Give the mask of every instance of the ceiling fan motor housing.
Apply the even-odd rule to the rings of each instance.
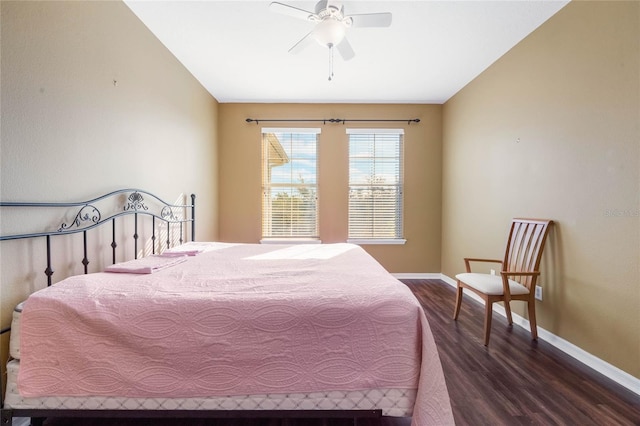
[[[329,4],[328,0],[320,0],[315,7],[315,13],[322,19],[328,16],[334,16],[340,20],[343,18],[343,9],[344,9],[342,5],[339,6],[335,4]]]

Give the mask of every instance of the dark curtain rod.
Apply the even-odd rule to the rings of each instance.
[[[259,119],[247,118],[245,122],[250,123],[255,122],[257,125],[261,122],[322,122],[323,124],[330,123],[340,123],[345,124],[347,121],[352,122],[407,122],[407,124],[415,123],[419,123],[420,119],[416,118],[412,119],[343,119],[339,118],[321,119]]]

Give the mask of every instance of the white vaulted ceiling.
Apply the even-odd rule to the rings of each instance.
[[[314,23],[275,13],[269,9],[270,1],[157,1],[141,1],[125,0],[128,6],[156,36],[219,102],[404,103],[443,103],[564,6],[568,1],[536,1],[532,0],[492,1],[343,1],[345,15],[391,11],[394,20],[389,28],[350,28],[346,36],[357,54],[352,60],[345,61],[336,53],[334,63],[335,78],[328,82],[329,50],[316,43],[297,55],[288,53],[289,49],[313,28]],[[279,1],[310,11],[314,10],[316,1]]]

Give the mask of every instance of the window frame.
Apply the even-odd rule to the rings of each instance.
[[[267,128],[261,128],[261,189],[262,193],[261,212],[261,238],[260,243],[264,244],[275,243],[320,243],[319,232],[319,172],[318,161],[320,128]],[[314,183],[302,184],[294,181],[293,173],[296,168],[292,167],[291,181],[285,183],[281,182],[275,184],[272,180],[272,168],[269,153],[270,146],[265,138],[269,134],[277,134],[294,135],[298,134],[315,135],[315,153],[313,157],[315,164],[315,172]],[[313,188],[315,200],[315,207],[313,223],[314,229],[313,235],[296,235],[296,231],[291,233],[295,235],[279,235],[273,233],[273,210],[265,211],[265,206],[272,205],[272,191],[279,188],[292,190],[296,188]],[[281,164],[281,166],[295,160],[296,156]],[[279,146],[283,151],[285,147]],[[288,157],[285,151],[284,155]]]
[[[404,237],[404,153],[405,146],[404,133],[404,128],[389,128],[385,129],[379,128],[347,128],[346,132],[348,136],[349,149],[348,162],[348,191],[349,195],[347,229],[347,242],[351,243],[364,245],[377,244],[400,245],[407,243]],[[362,188],[367,186],[360,184],[355,184],[352,179],[352,161],[354,157],[352,155],[352,144],[353,140],[351,135],[370,135],[374,138],[372,142],[375,143],[376,135],[399,135],[399,143],[397,159],[398,161],[397,183],[384,185],[396,187],[399,194],[395,209],[395,235],[392,237],[385,237],[373,235],[369,237],[361,236],[352,236],[352,214],[351,197],[352,187],[355,186]],[[376,157],[374,153],[372,160],[375,164]]]

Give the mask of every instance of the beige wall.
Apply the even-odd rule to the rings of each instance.
[[[198,213],[197,239],[213,239],[217,237],[216,207],[217,203],[217,102],[184,68],[148,30],[122,2],[19,2],[1,1],[1,10],[1,198],[5,201],[77,201],[91,198],[122,187],[135,187],[148,190],[169,201],[176,200],[180,194],[197,193]],[[45,285],[43,246],[40,242],[29,244],[3,241],[1,251],[1,326],[8,326],[14,305],[32,291]],[[81,273],[80,257],[64,258],[62,250],[54,250],[54,283],[70,273]],[[2,341],[2,361],[6,355],[7,341],[5,334]]]
[[[220,238],[226,241],[259,242],[261,234],[261,127],[322,127],[319,143],[319,231],[322,242],[338,242],[347,240],[348,198],[348,139],[345,132],[346,127],[401,127],[405,129],[405,190],[404,194],[405,210],[404,221],[405,245],[370,245],[364,247],[391,272],[427,273],[440,271],[441,129],[441,105],[360,105],[326,104],[221,104],[219,108],[220,134],[219,159],[220,203]],[[246,118],[297,119],[309,118],[394,119],[420,118],[420,124],[394,123],[350,123],[344,124],[300,123],[246,123]]]
[[[636,377],[640,377],[640,131],[639,2],[572,2],[446,103],[444,107],[442,272],[452,277],[464,268],[463,256],[501,257],[509,219],[516,216],[552,218],[557,222],[549,241],[542,267],[543,302],[537,302],[538,322],[540,326]]]

